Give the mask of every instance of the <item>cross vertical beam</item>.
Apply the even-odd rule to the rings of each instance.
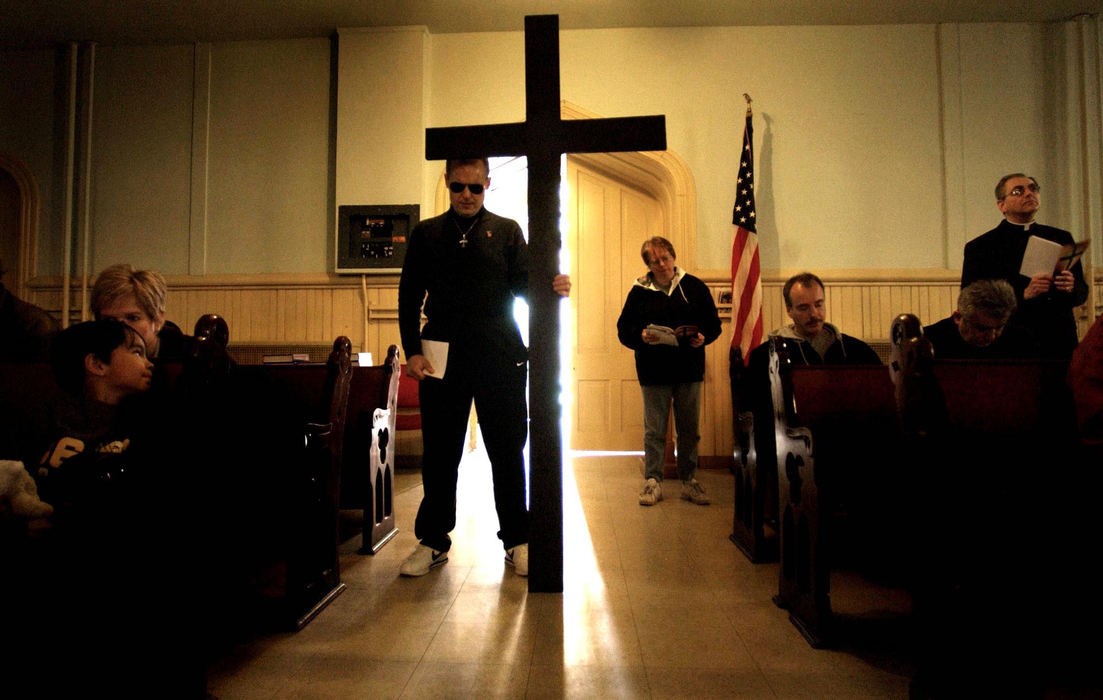
[[[529,590],[533,592],[563,592],[563,537],[561,408],[559,402],[559,298],[552,289],[552,278],[558,273],[561,236],[559,228],[560,155],[569,153],[666,150],[665,117],[659,116],[563,121],[560,115],[558,16],[548,15],[525,17],[526,121],[522,123],[426,129],[426,158],[430,160],[491,156],[526,156],[528,160],[529,254],[530,355],[530,543]]]

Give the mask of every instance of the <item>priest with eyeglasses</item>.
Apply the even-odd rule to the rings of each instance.
[[[996,228],[968,242],[965,246],[961,282],[963,288],[979,280],[1006,280],[1016,292],[1017,308],[1009,322],[1025,327],[1033,333],[1045,356],[1063,359],[1069,358],[1078,341],[1078,336],[1073,309],[1086,301],[1089,291],[1079,259],[1068,270],[1022,274],[1024,257],[1031,236],[1063,246],[1073,244],[1073,236],[1067,231],[1035,222],[1035,216],[1040,207],[1040,186],[1035,178],[1022,173],[1012,173],[1001,178],[995,187],[996,205],[1004,218]]]

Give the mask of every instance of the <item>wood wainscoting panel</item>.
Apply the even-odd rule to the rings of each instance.
[[[388,345],[400,344],[397,316],[397,276],[289,275],[272,274],[210,277],[169,276],[167,317],[189,334],[196,319],[207,312],[224,315],[231,329],[231,343],[329,343],[340,334],[351,338],[355,350],[372,352],[375,363],[385,356]],[[887,340],[892,319],[899,313],[914,313],[927,325],[948,316],[956,303],[959,274],[948,270],[926,271],[861,271],[824,273],[829,320],[846,333],[868,341]],[[703,388],[700,453],[703,463],[722,463],[733,454],[728,356],[731,337],[730,304],[718,304],[723,330],[721,337],[707,348],[705,384]],[[628,410],[615,417],[618,431],[631,437],[632,449],[643,449],[639,388],[634,377],[623,377],[601,389],[580,387],[580,392],[590,392],[583,403],[595,410],[615,405]],[[767,332],[788,323],[781,294],[783,283],[793,271],[770,271],[763,277],[763,325]],[[28,281],[28,300],[61,317],[61,279],[40,277]],[[726,271],[694,272],[708,284],[717,300],[731,285]],[[71,293],[72,321],[79,320],[79,279]],[[1093,300],[1103,300],[1103,279],[1095,280]],[[613,292],[619,301],[627,284],[619,284]],[[1094,319],[1094,311],[1087,309],[1083,314]],[[609,328],[611,339],[615,344],[615,328]]]

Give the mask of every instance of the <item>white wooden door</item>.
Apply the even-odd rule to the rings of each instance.
[[[638,252],[644,240],[664,232],[662,209],[655,198],[612,177],[568,159],[567,175],[570,191],[568,208],[569,226],[567,241],[571,256],[572,291],[571,296],[573,349],[571,386],[573,395],[571,448],[590,450],[641,450],[643,442],[642,399],[635,371],[633,352],[619,343],[615,324],[633,280],[647,271]]]

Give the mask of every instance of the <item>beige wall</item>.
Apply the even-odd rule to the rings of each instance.
[[[429,167],[424,160],[424,130],[426,103],[426,56],[431,39],[424,27],[382,29],[341,29],[339,34],[336,177],[336,205],[421,204],[425,194],[423,171]]]
[[[213,45],[96,47],[91,84],[92,137],[90,147],[91,201],[87,211],[91,271],[121,260],[173,274],[203,274],[325,271],[331,256],[332,169],[330,139],[330,42],[324,38],[269,42],[237,42]],[[66,144],[67,63],[64,46],[55,53],[12,54],[27,61],[20,74],[0,73],[9,80],[0,92],[8,94],[10,84],[24,92],[23,102],[34,107],[36,119],[5,103],[14,118],[0,122],[0,149],[26,160],[37,177],[44,204],[39,233],[39,276],[62,273]],[[78,140],[77,159],[86,145]],[[38,79],[37,90],[25,83]],[[75,210],[74,221],[86,214]]]
[[[1098,125],[1086,124],[1067,134],[1077,83],[1098,103],[1098,74],[1076,42],[1099,54],[1097,23],[637,29],[565,31],[561,34],[562,98],[600,115],[666,114],[669,147],[687,162],[697,190],[696,270],[722,270],[728,265],[731,186],[742,129],[743,91],[754,97],[762,264],[768,269],[958,269],[962,244],[996,222],[990,189],[1000,173],[1020,168],[1037,174],[1045,186],[1044,220],[1088,231],[1098,213],[1098,183],[1084,196],[1074,151],[1098,138]],[[328,40],[314,39],[172,46],[98,47],[94,80],[91,231],[92,270],[120,258],[175,274],[300,273],[332,270],[335,204],[419,202],[430,216],[440,164],[422,161],[421,131],[425,127],[512,121],[524,118],[522,32],[428,35],[422,27],[342,31],[336,60]],[[30,120],[7,98],[0,148],[30,160],[46,196],[57,193],[62,176],[56,152],[63,141],[63,87],[55,79],[54,54],[5,52],[18,68],[0,74],[44,119]],[[62,218],[59,197],[43,196],[40,274],[58,274]],[[334,59],[338,90],[330,90]],[[24,74],[41,83],[28,87]]]
[[[95,62],[91,159],[91,224],[90,271],[94,272],[114,263],[141,260],[143,266],[173,274],[188,273],[192,122],[192,77],[195,51],[192,46],[156,46],[148,47],[97,47]]]
[[[330,43],[325,39],[308,39],[295,41],[212,44],[210,64],[209,168],[207,182],[207,246],[206,273],[318,272],[327,269],[332,244],[329,225],[330,186]]]
[[[1054,29],[1039,24],[929,26],[697,28],[567,31],[561,33],[562,98],[604,116],[665,113],[669,147],[687,161],[697,187],[697,268],[724,269],[730,252],[730,208],[747,92],[754,98],[759,222],[764,266],[771,269],[959,268],[963,242],[993,226],[999,218],[990,192],[999,175],[1021,168],[1054,182],[1061,163],[1050,127],[1056,111],[1052,87],[1056,66]],[[503,122],[524,118],[522,34],[452,34],[433,37],[433,125]],[[476,90],[457,78],[452,67],[461,62],[488,79]],[[1057,196],[1046,208],[1051,221],[1061,221],[1068,207]]]

